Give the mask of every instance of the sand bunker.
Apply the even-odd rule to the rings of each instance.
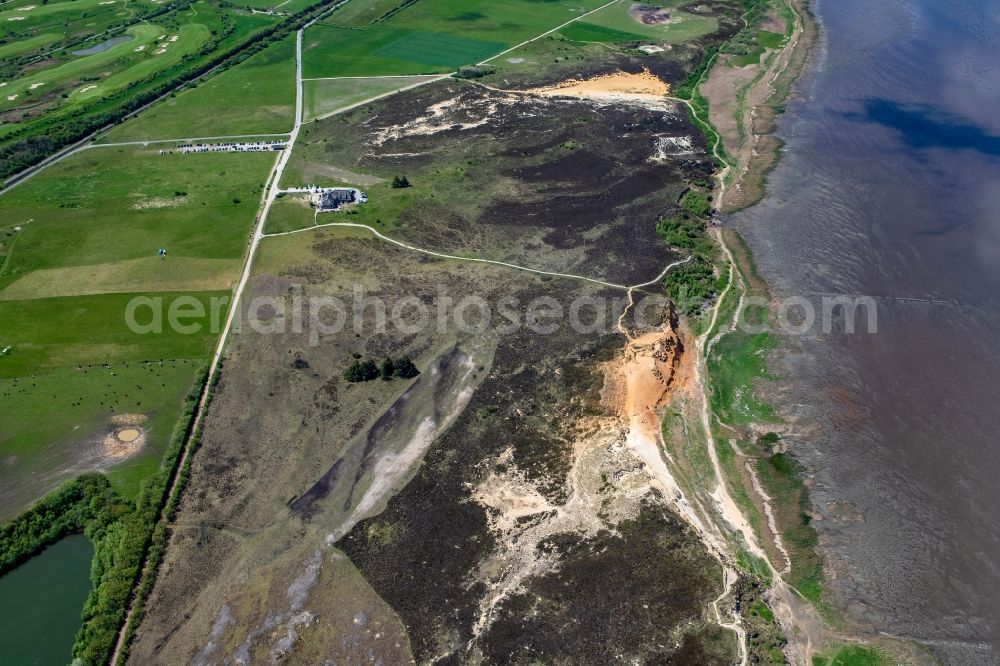
[[[179,36],[178,35],[174,35],[170,37],[169,41],[171,42],[175,42],[178,40]]]
[[[148,46],[144,44],[139,46],[134,49],[135,52],[139,52],[144,51],[147,47]]]
[[[33,10],[36,6],[37,5],[30,5],[22,7],[21,7],[16,10],[18,11],[29,11]]]
[[[9,21],[20,21],[25,19],[25,17],[23,16],[16,16],[18,17],[13,17],[6,19]]]
[[[84,93],[89,91],[98,87],[97,85],[88,85],[80,90],[79,93]]]
[[[33,90],[41,86],[45,85],[45,82],[36,82],[38,83],[34,83],[29,86],[29,89]]]
[[[664,24],[670,22],[670,16],[667,10],[657,5],[635,3],[629,9],[629,14],[635,20],[646,25],[655,25]]]
[[[17,99],[18,95],[16,94],[12,95],[8,95],[6,99],[9,101],[12,101]]]

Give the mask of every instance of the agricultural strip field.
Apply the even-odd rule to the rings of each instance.
[[[277,133],[290,131],[294,121],[295,91],[295,38],[291,36],[237,65],[171,97],[101,137],[101,142],[116,142],[163,138]]]
[[[311,120],[331,114],[377,96],[391,93],[428,80],[434,77],[422,76],[406,76],[386,78],[352,78],[307,80],[303,83],[305,119]]]
[[[601,5],[599,0],[556,0],[544,3],[516,0],[501,4],[483,1],[461,2],[454,0],[421,0],[418,12],[415,6],[406,7],[386,20],[361,30],[336,27],[340,10],[305,33],[304,74],[305,78],[421,74],[446,72],[463,65],[476,63],[500,52],[507,47],[538,35]]]
[[[0,500],[7,518],[66,479],[92,469],[107,471],[113,485],[128,496],[157,469],[194,378],[206,362],[227,307],[231,285],[240,270],[250,228],[255,220],[263,184],[276,156],[269,153],[160,154],[159,149],[130,146],[94,148],[76,153],[3,195],[7,237],[0,286],[0,385],[4,396],[0,414]],[[113,439],[125,417],[140,437],[134,446]],[[170,325],[170,306],[181,302],[182,323],[194,325],[184,329]],[[127,312],[141,329],[128,326]],[[156,256],[160,248],[168,250],[165,257]]]

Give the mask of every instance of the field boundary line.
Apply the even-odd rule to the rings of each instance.
[[[390,75],[360,76],[345,76],[323,77],[311,77],[301,79],[304,81],[336,80],[355,80],[378,79],[407,78],[422,77],[445,76],[451,76],[453,73],[430,73],[428,74],[412,74]]]

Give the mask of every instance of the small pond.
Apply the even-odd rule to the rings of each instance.
[[[49,547],[17,568],[0,577],[0,666],[66,666],[71,660],[71,651],[75,635],[81,625],[80,618],[84,603],[91,586],[89,573],[94,549],[84,535],[72,535]]]

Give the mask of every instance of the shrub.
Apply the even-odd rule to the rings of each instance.
[[[380,371],[375,362],[369,359],[352,362],[344,372],[342,377],[349,382],[354,383],[368,381],[374,379],[380,375]]]
[[[397,378],[404,379],[409,379],[415,377],[421,373],[416,367],[408,356],[403,356],[395,361],[394,366],[394,373]]]

